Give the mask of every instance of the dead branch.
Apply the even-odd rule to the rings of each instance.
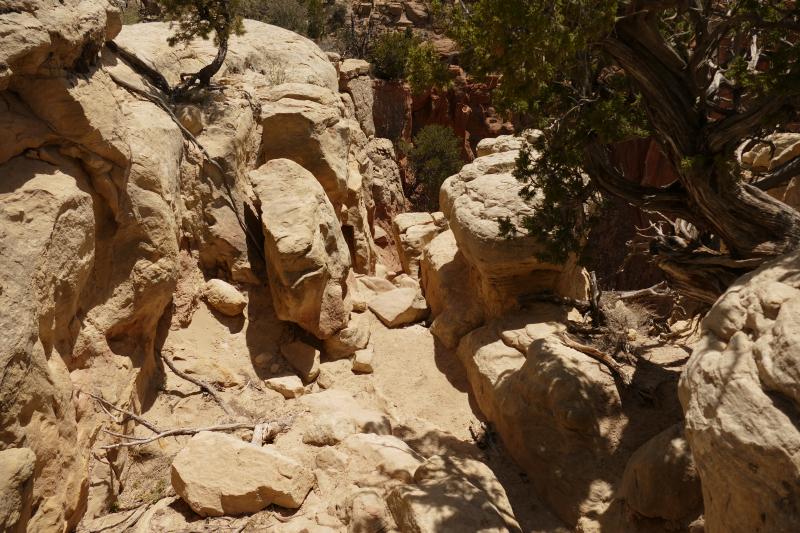
[[[642,298],[670,298],[675,296],[675,293],[669,289],[666,281],[663,281],[649,288],[638,290],[621,292],[616,295],[620,300],[634,300]]]
[[[210,394],[229,416],[235,416],[232,410],[213,387],[209,383],[204,380],[194,378],[176,368],[174,364],[169,358],[169,357],[157,350],[156,351],[168,367],[178,376],[200,387],[201,389]]]
[[[628,386],[632,386],[632,380],[630,376],[625,370],[623,366],[618,363],[609,355],[593,347],[584,345],[576,342],[571,339],[566,335],[562,335],[562,341],[564,345],[575,350],[590,356],[605,364],[609,369],[620,377],[624,385]]]
[[[88,392],[86,394],[92,397],[98,402],[109,417],[118,425],[124,425],[128,420],[132,419],[149,429],[155,433],[162,433],[161,429],[139,416],[129,411],[119,407],[96,395]],[[127,419],[121,420],[111,414],[105,407],[109,407],[126,415],[127,415]]]
[[[136,437],[132,435],[123,435],[115,433],[105,429],[104,432],[122,438],[131,439],[131,442],[123,442],[106,446],[102,446],[101,449],[114,449],[124,447],[136,446],[146,444],[166,437],[175,436],[193,435],[205,431],[224,431],[242,429],[254,429],[256,424],[238,423],[227,424],[196,428],[178,428],[165,431],[150,437],[144,438]]]

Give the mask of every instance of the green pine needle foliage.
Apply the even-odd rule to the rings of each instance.
[[[161,0],[166,19],[177,23],[175,34],[168,39],[168,45],[173,46],[181,42],[187,43],[198,37],[207,40],[213,32],[215,45],[220,46],[220,44],[227,41],[231,35],[244,35],[243,19],[239,12],[243,0]]]
[[[422,128],[413,140],[413,146],[401,142],[401,149],[408,152],[408,167],[413,183],[407,196],[416,203],[418,208],[433,211],[438,210],[438,203],[439,191],[443,182],[449,177],[459,172],[463,165],[461,158],[461,140],[454,133],[452,128],[434,124]]]

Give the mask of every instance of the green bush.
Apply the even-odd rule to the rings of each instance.
[[[242,12],[244,17],[256,20],[284,28],[317,41],[330,32],[335,31],[343,25],[346,12],[346,8],[340,5],[328,6],[321,0],[245,0]]]
[[[390,80],[398,79],[402,80],[407,77],[407,64],[409,56],[411,50],[422,45],[422,38],[415,36],[411,28],[407,27],[405,32],[385,33],[379,36],[373,44],[369,59],[372,63],[373,73],[378,77]]]
[[[426,210],[433,211],[438,209],[438,203],[439,191],[443,182],[449,177],[459,172],[464,164],[461,158],[462,147],[460,138],[455,135],[452,128],[434,124],[425,127],[413,138],[413,145],[401,143],[400,149],[408,152],[407,180],[409,184],[405,195],[416,207]]]

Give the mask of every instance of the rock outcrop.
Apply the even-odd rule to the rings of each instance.
[[[172,464],[172,485],[178,495],[187,502],[196,513],[203,517],[254,513],[273,503],[288,508],[299,508],[313,485],[313,478],[299,463],[267,448],[254,445],[224,434],[211,432],[201,432],[194,436],[175,458]]]
[[[294,321],[319,338],[327,338],[347,324],[350,310],[346,305],[345,282],[350,266],[350,254],[332,205],[323,188],[312,173],[289,159],[275,159],[249,174],[254,192],[260,204],[270,285],[279,319]]]
[[[179,329],[190,323],[204,293],[209,304],[220,310],[219,319],[234,329],[250,322],[249,312],[272,308],[324,338],[348,323],[350,307],[345,282],[351,264],[362,273],[373,274],[377,258],[372,240],[375,210],[369,143],[357,120],[346,119],[336,69],[317,45],[289,31],[248,20],[245,35],[231,37],[227,58],[215,80],[225,91],[197,91],[175,107],[176,120],[149,97],[168,100],[148,76],[127,61],[131,55],[160,72],[170,85],[178,84],[181,73],[197,71],[217,54],[213,42],[200,40],[171,49],[165,41],[174,31],[164,22],[121,27],[118,10],[105,0],[47,2],[36,0],[0,10],[0,157],[3,245],[0,249],[0,299],[7,303],[0,311],[3,345],[0,351],[0,426],[4,449],[30,449],[36,458],[30,495],[23,490],[18,527],[32,533],[72,530],[82,517],[93,518],[107,511],[130,472],[127,453],[99,449],[113,438],[99,429],[109,419],[87,392],[138,413],[156,374],[157,325]],[[279,251],[297,255],[264,254],[263,211],[248,173],[278,159],[306,165],[304,178],[315,201],[305,223],[325,226],[287,234]],[[241,294],[205,289],[206,280],[241,287]],[[217,367],[194,358],[188,366],[211,377]],[[268,74],[282,65],[285,84],[275,87]],[[223,373],[220,384],[247,384],[236,375]],[[299,250],[286,243],[306,238],[311,250]],[[302,303],[289,310],[284,304],[293,298]],[[264,284],[268,281],[276,296],[270,299]],[[117,432],[134,431],[130,421]],[[292,264],[314,272],[291,271]],[[297,133],[286,147],[287,132]],[[259,350],[258,361],[270,358]],[[113,37],[117,47],[104,46]]]
[[[30,499],[33,489],[33,475],[37,456],[28,448],[12,448],[0,452],[0,530],[10,533],[23,533],[31,515]]]
[[[696,346],[681,378],[679,392],[686,416],[686,437],[691,447],[702,484],[705,507],[705,523],[707,532],[790,531],[800,528],[800,513],[794,502],[800,482],[800,470],[794,458],[800,447],[800,431],[797,426],[798,404],[798,317],[800,313],[800,252],[793,252],[772,261],[736,281],[710,310],[702,324],[703,336]]]

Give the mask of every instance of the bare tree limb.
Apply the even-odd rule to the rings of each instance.
[[[757,175],[762,179],[749,184],[763,191],[767,191],[771,189],[779,186],[797,176],[800,175],[800,155],[766,173]]]
[[[228,415],[232,417],[236,416],[228,405],[214,388],[206,381],[192,377],[176,368],[174,364],[169,358],[160,351],[156,350],[168,367],[178,376],[198,386],[203,390],[212,396]]]
[[[120,437],[130,439],[134,439],[130,442],[123,442],[106,446],[102,446],[101,449],[113,449],[141,445],[158,440],[165,437],[174,436],[193,435],[205,431],[222,431],[242,429],[254,429],[256,425],[245,423],[234,423],[232,424],[227,424],[196,428],[178,428],[164,431],[150,437],[144,439],[128,435],[119,435],[104,429],[104,432]]]
[[[566,335],[562,335],[561,338],[564,345],[570,348],[590,356],[605,364],[611,371],[618,375],[625,386],[632,386],[632,378],[625,370],[623,366],[618,363],[609,355],[593,347],[584,345],[576,342],[571,339]]]
[[[153,424],[141,417],[125,409],[121,408],[94,394],[86,392],[88,393],[85,393],[95,399],[102,407],[106,414],[116,422],[119,426],[127,422],[124,420],[120,420],[112,415],[105,407],[109,407],[126,415],[130,418],[149,429],[155,433],[159,433],[163,431]]]

